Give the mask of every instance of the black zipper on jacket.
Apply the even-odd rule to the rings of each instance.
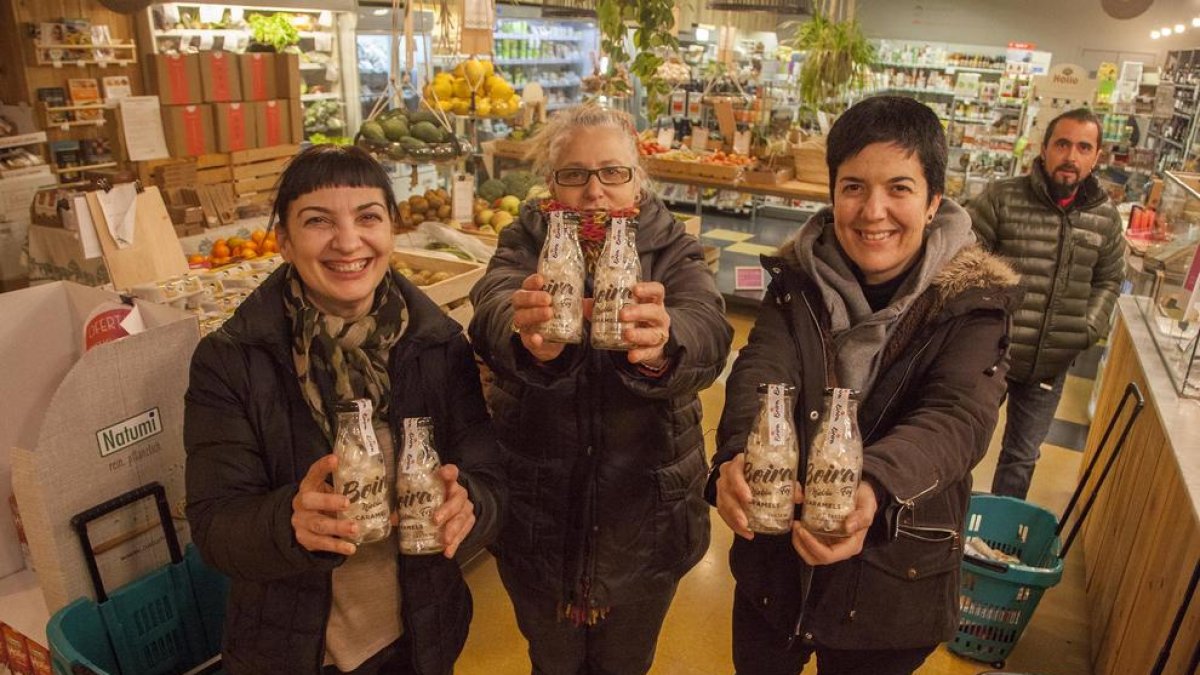
[[[788,642],[789,648],[798,639],[802,639],[803,625],[813,579],[813,567],[806,564],[802,581],[801,594],[801,601],[793,632]],[[811,318],[813,327],[819,333],[822,358],[822,378],[826,377],[829,371],[829,365],[824,336],[820,335],[821,329],[816,315],[806,294],[801,291],[798,291]],[[797,475],[803,475],[803,467],[797,467],[798,471]],[[807,442],[803,454],[807,456]]]
[[[931,334],[909,361],[901,380],[893,390],[891,395],[877,416],[875,422],[869,432],[863,437],[864,441],[873,437],[876,431],[884,418],[886,413],[895,401],[911,374],[916,362],[933,341],[933,335]]]
[[[1033,377],[1037,370],[1047,336],[1047,331],[1055,306],[1059,277],[1063,263],[1062,258],[1068,240],[1071,236],[1071,230],[1069,212],[1063,210],[1059,206],[1060,218],[1060,236],[1055,267],[1047,297],[1033,360],[1030,370],[1029,376]],[[1069,261],[1067,261],[1067,272],[1069,277]]]

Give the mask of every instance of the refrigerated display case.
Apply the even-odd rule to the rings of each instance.
[[[502,70],[519,93],[529,82],[538,82],[547,96],[547,110],[551,111],[580,103],[584,100],[582,80],[594,67],[593,61],[599,54],[599,33],[594,21],[583,19],[549,19],[521,16],[520,8],[500,6],[495,35],[494,60],[498,69]]]

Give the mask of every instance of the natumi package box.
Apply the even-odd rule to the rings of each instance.
[[[232,53],[216,50],[200,52],[199,56],[200,72],[202,82],[203,98],[205,102],[220,102],[241,101],[243,96],[240,73],[239,57]]]
[[[157,93],[163,106],[172,105],[198,104],[204,100],[200,68],[200,57],[195,54],[180,55],[176,54],[155,54],[152,58],[154,78]]]
[[[215,152],[216,147],[215,132],[211,106],[207,104],[181,106],[161,106],[163,126],[169,152],[172,157],[193,157]]]
[[[230,152],[250,149],[258,147],[255,107],[254,103],[231,102],[212,104],[215,121],[216,139],[216,147],[219,152]]]
[[[255,122],[257,131],[258,147],[263,148],[296,143],[293,127],[298,123],[297,112],[294,107],[298,108],[299,102],[288,100],[272,100],[255,102]],[[299,130],[302,138],[303,129]]]
[[[276,71],[276,98],[285,99],[299,99],[301,95],[300,59],[298,54],[290,53],[279,53],[275,55]]]
[[[276,74],[276,55],[272,53],[253,52],[239,55],[242,90],[242,101],[263,101],[277,98]]]
[[[20,555],[7,505],[10,464],[12,489],[20,509],[36,573],[51,614],[78,596],[94,597],[80,543],[69,522],[73,515],[154,480],[164,485],[182,542],[189,538],[180,508],[184,498],[183,399],[188,381],[189,356],[200,339],[196,317],[175,308],[140,301],[135,305],[146,331],[84,351],[85,321],[93,311],[120,301],[116,294],[67,282],[57,282],[0,295],[0,313],[7,318],[0,327],[0,367],[7,375],[0,383],[0,467],[0,557],[0,570],[10,569]],[[142,502],[95,521],[88,529],[98,563],[106,588],[116,588],[168,562],[154,504]]]

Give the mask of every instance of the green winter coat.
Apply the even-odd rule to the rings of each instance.
[[[1020,275],[1025,294],[1023,302],[1013,317],[1010,381],[1029,383],[1047,380],[1065,371],[1076,356],[1108,332],[1114,304],[1125,276],[1124,249],[1121,221],[1117,211],[1093,175],[1082,183],[1072,204],[1063,209],[1050,194],[1040,157],[1028,175],[996,181],[966,205],[981,246],[1005,258]]]

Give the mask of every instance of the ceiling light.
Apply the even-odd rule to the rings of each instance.
[[[1150,38],[1153,40],[1156,40],[1160,38],[1160,32],[1157,30],[1152,30],[1150,34]]]
[[[1196,17],[1192,19],[1191,24],[1194,27],[1200,27],[1200,17]]]
[[[389,10],[380,8],[372,11],[373,16],[382,16],[387,14]]]
[[[1180,35],[1183,31],[1184,33],[1185,28],[1184,24],[1180,23],[1181,24],[1176,24],[1174,27],[1174,32]]]
[[[1161,35],[1166,36],[1168,36],[1172,34],[1172,28],[1170,27],[1163,27],[1160,31]]]

